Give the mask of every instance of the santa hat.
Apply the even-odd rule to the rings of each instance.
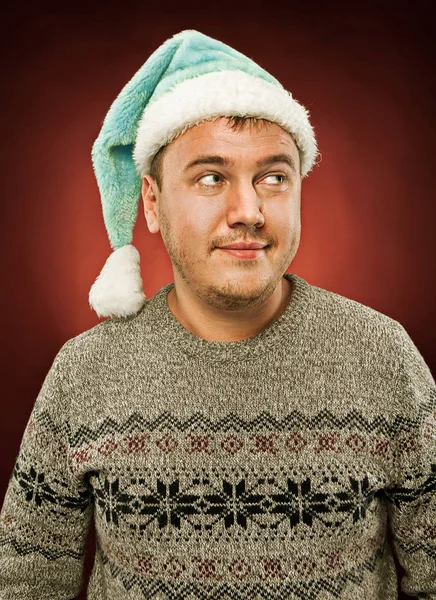
[[[93,167],[100,192],[104,221],[113,251],[90,290],[89,303],[100,317],[126,317],[136,314],[145,303],[138,250],[131,244],[141,193],[142,176],[148,172],[153,158],[160,148],[169,143],[193,125],[220,117],[249,116],[264,119],[276,123],[291,134],[299,150],[302,176],[306,176],[313,166],[317,155],[317,146],[308,113],[276,79],[249,58],[225,44],[194,30],[185,30],[165,41],[149,58],[122,90],[109,109],[92,150]]]

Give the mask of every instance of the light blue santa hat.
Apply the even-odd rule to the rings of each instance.
[[[161,147],[169,143],[189,128],[204,121],[220,117],[251,116],[277,123],[292,135],[299,150],[302,176],[306,176],[313,166],[317,155],[317,146],[308,113],[277,80],[249,58],[225,44],[194,30],[185,30],[168,39],[157,49],[124,87],[109,109],[92,150],[93,167],[100,192],[104,221],[113,251],[90,290],[89,303],[99,316],[126,317],[137,313],[145,302],[138,251],[131,243],[138,210],[143,175],[149,172],[152,159]]]

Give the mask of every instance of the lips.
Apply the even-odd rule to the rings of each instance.
[[[237,259],[244,261],[252,261],[259,258],[266,251],[264,246],[259,246],[259,244],[251,244],[249,249],[246,244],[241,248],[239,244],[236,248],[233,244],[232,247],[226,247],[216,248],[224,255]]]

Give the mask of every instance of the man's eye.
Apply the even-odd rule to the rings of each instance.
[[[263,181],[267,183],[280,184],[285,183],[288,179],[286,175],[282,174],[271,174],[264,178]],[[271,181],[267,181],[272,178],[274,179]],[[275,182],[274,178],[276,178]]]
[[[222,179],[220,175],[216,174],[209,174],[200,178],[199,181],[200,182],[204,185],[209,186],[213,186],[216,184],[221,183]]]

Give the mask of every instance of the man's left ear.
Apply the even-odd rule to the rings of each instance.
[[[157,233],[159,230],[159,225],[157,211],[157,206],[158,196],[157,187],[155,182],[151,175],[147,174],[142,177],[142,195],[144,206],[144,213],[150,233]]]

